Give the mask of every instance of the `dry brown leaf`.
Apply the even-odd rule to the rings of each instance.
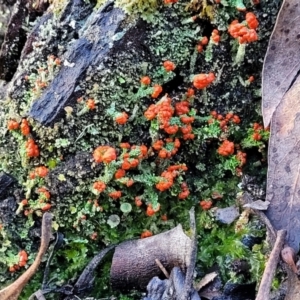
[[[265,128],[269,125],[270,121],[275,110],[285,93],[287,92],[300,69],[300,16],[300,5],[299,0],[285,0],[277,17],[277,20],[272,34],[269,43],[268,49],[265,58],[262,77],[262,110]]]
[[[273,115],[271,125],[271,132],[269,148],[269,163],[267,183],[267,193],[266,200],[271,201],[267,211],[267,215],[275,229],[287,229],[287,244],[292,247],[298,252],[300,239],[300,78],[299,76],[281,101]]]
[[[195,290],[198,291],[212,281],[218,276],[218,273],[214,272],[207,274],[201,279],[201,281],[194,285]]]

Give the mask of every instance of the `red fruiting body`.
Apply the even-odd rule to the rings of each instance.
[[[163,64],[164,67],[167,72],[173,71],[176,67],[176,65],[172,62],[168,60],[169,61],[165,61]]]
[[[141,78],[140,82],[145,85],[149,85],[151,82],[151,80],[149,76],[145,76]]]
[[[198,89],[203,89],[210,85],[215,79],[215,75],[212,73],[208,73],[210,74],[201,74],[195,75],[193,81],[193,85]]]
[[[8,131],[9,130],[15,130],[19,128],[19,123],[17,121],[13,120],[9,120],[7,124]]]

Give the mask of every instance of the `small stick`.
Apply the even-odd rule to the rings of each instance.
[[[48,248],[49,243],[52,236],[52,214],[46,212],[43,216],[42,223],[41,240],[41,244],[39,250],[33,263],[21,276],[8,286],[0,290],[0,300],[17,300],[23,289],[27,283],[36,272],[39,266],[42,259]]]
[[[269,300],[270,298],[269,294],[272,282],[276,269],[278,263],[279,257],[281,251],[285,240],[286,234],[286,230],[278,230],[276,240],[268,261],[265,268],[261,282],[259,288],[256,298],[256,300]]]
[[[158,266],[164,274],[167,279],[169,279],[170,275],[169,274],[162,264],[159,260],[160,259],[155,259],[155,261]]]

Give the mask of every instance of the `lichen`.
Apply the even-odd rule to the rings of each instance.
[[[122,240],[138,237],[142,231],[149,228],[154,234],[170,228],[179,222],[187,224],[187,211],[190,206],[197,205],[199,235],[202,239],[198,263],[203,270],[212,264],[212,257],[219,257],[219,262],[228,266],[234,257],[246,257],[251,254],[242,247],[232,225],[228,231],[216,222],[212,213],[201,210],[199,200],[215,201],[219,207],[234,203],[239,178],[232,174],[239,163],[233,155],[230,159],[218,157],[219,140],[229,136],[237,143],[249,143],[253,131],[246,131],[259,116],[256,111],[260,100],[258,93],[263,54],[270,31],[269,23],[274,24],[276,9],[271,7],[272,11],[251,7],[249,1],[244,4],[255,11],[260,21],[260,41],[247,46],[244,60],[240,66],[233,64],[236,53],[227,30],[228,23],[241,15],[233,5],[212,5],[213,13],[192,19],[195,13],[186,8],[190,1],[184,1],[168,7],[157,1],[120,1],[116,5],[126,4],[127,11],[142,15],[152,22],[144,22],[136,19],[135,14],[129,16],[118,35],[114,36],[112,43],[118,45],[109,57],[98,65],[89,67],[76,88],[82,97],[73,101],[63,112],[63,116],[51,127],[44,126],[32,119],[28,118],[35,141],[39,145],[41,155],[37,158],[29,158],[23,166],[20,150],[26,139],[22,135],[13,134],[6,129],[8,119],[20,120],[27,115],[29,107],[35,99],[32,94],[32,86],[20,78],[20,87],[5,104],[0,115],[0,128],[3,138],[0,142],[1,169],[13,175],[24,195],[31,189],[31,204],[39,198],[34,188],[44,184],[50,190],[52,208],[58,229],[65,233],[69,247],[57,254],[62,260],[64,254],[76,275],[97,249],[97,243],[88,245],[86,241],[94,232],[98,233],[98,241],[104,244],[117,243]],[[195,139],[186,141],[180,136],[182,147],[170,161],[159,160],[155,151],[151,150],[138,169],[128,172],[138,182],[131,188],[124,188],[124,197],[117,201],[110,198],[105,194],[95,195],[92,191],[93,182],[105,177],[105,170],[111,174],[106,181],[112,190],[125,186],[121,181],[114,181],[113,177],[118,160],[111,170],[93,160],[92,153],[98,145],[108,145],[117,149],[118,158],[123,154],[118,144],[122,142],[150,147],[155,139],[168,137],[155,122],[149,122],[143,115],[150,104],[155,104],[166,94],[173,99],[172,105],[186,98],[186,90],[193,87],[192,81],[194,74],[214,72],[216,81],[203,92],[198,90],[191,99],[192,113],[195,118],[194,129]],[[37,216],[32,214],[29,218],[19,217],[18,224],[23,231],[16,230],[21,242],[10,232],[4,240],[12,242],[5,252],[7,257],[12,256],[18,245],[30,250],[33,241],[26,235]],[[156,191],[155,184],[162,172],[173,162],[187,164],[190,170],[179,174],[170,193]],[[48,53],[43,53],[36,43],[32,52],[22,63],[27,75],[36,74],[39,67],[46,64]],[[238,124],[230,123],[230,131],[222,133],[219,119],[208,125],[210,110],[216,110],[222,118],[231,111],[240,116],[242,122]],[[200,53],[195,50],[200,39],[204,36],[209,36],[214,28],[221,30],[221,42]],[[44,165],[50,169],[49,176],[39,182],[33,187],[28,187],[28,174],[35,167]],[[57,36],[59,47],[50,47],[49,52],[56,49],[54,54],[63,60],[68,47],[74,42],[66,32]],[[38,37],[38,42],[47,42],[47,35],[54,35],[59,25],[51,19],[43,25],[43,29]],[[111,111],[112,107],[114,111],[127,112],[130,120],[123,126],[116,124]],[[262,145],[251,144],[254,155],[249,151],[249,162],[261,161],[262,155],[256,152],[257,147],[265,152]],[[190,187],[191,193],[187,200],[179,201],[177,197],[184,182]],[[146,215],[146,203],[161,204],[160,211],[151,217]],[[162,85],[164,91],[157,101],[150,97],[154,84]],[[162,63],[170,59],[176,66],[174,72],[166,73]],[[74,275],[60,269],[56,274],[62,282]],[[153,82],[147,87],[141,86],[140,79],[147,74]],[[244,170],[258,174],[262,168],[249,164]],[[91,110],[85,108],[87,99],[94,99],[96,108]],[[142,200],[142,206],[133,205],[136,195],[147,195]],[[213,191],[223,195],[222,201],[211,199]],[[7,259],[0,269],[4,271],[13,260]],[[256,78],[250,85],[244,84],[251,74]],[[109,222],[112,216],[118,216],[121,223]],[[82,253],[84,259],[77,264],[75,256]],[[217,241],[223,243],[221,248],[212,247]],[[134,31],[142,28],[141,35],[134,36]],[[169,220],[165,221],[159,217],[167,213]],[[180,122],[176,115],[173,122]],[[132,205],[132,210],[128,210],[128,204]],[[260,162],[265,168],[265,161]]]

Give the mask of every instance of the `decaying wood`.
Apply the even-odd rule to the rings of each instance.
[[[185,272],[190,260],[189,256],[190,250],[193,246],[193,241],[183,232],[181,224],[173,229],[163,233],[144,239],[127,241],[117,246],[113,258],[110,275],[112,287],[115,289],[125,290],[138,289],[145,289],[148,283],[153,277],[162,275],[161,271],[155,262],[155,259],[159,259],[169,273],[175,266],[178,266]]]
[[[262,279],[260,283],[259,289],[257,295],[256,300],[268,300],[270,299],[270,295],[269,295],[272,282],[275,273],[279,258],[280,253],[283,246],[286,235],[286,230],[280,230],[277,232],[277,236],[275,244],[265,268]]]
[[[156,300],[160,299],[171,300],[189,300],[187,299],[200,300],[199,296],[193,285],[193,274],[195,266],[197,253],[197,241],[194,206],[190,211],[190,238],[184,234],[180,225],[171,230],[146,239],[134,241],[125,242],[117,246],[113,259],[111,270],[111,281],[114,287],[123,290],[131,288],[137,288],[142,289],[147,286],[148,296],[143,300]],[[157,277],[163,272],[168,279],[161,280]],[[170,276],[166,269],[172,270]]]
[[[20,294],[25,286],[31,278],[36,272],[44,255],[48,248],[49,243],[52,236],[52,230],[51,232],[52,222],[52,215],[46,212],[43,217],[42,226],[41,239],[41,243],[40,248],[34,261],[32,265],[15,281],[11,284],[0,291],[0,300],[18,300]]]

